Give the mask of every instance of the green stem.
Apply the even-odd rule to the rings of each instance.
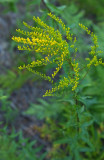
[[[76,112],[78,108],[76,107],[78,107],[78,103],[77,96],[76,92],[74,90],[74,97],[76,108]],[[77,120],[77,124],[78,124],[77,129],[78,135],[79,133],[79,129],[80,131],[79,125],[80,119],[79,121],[78,111],[76,115]]]

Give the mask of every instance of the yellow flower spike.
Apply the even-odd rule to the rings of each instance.
[[[76,41],[76,37],[74,37],[74,43],[76,43],[77,39]]]
[[[97,56],[99,53],[103,53],[103,51],[99,50],[98,52],[97,49],[99,47],[98,44],[97,37],[94,33],[89,30],[88,31],[88,27],[87,29],[84,25],[80,24],[78,25],[83,29],[91,36],[93,40],[94,46],[91,46],[91,51],[88,53],[94,57],[91,59],[85,59],[90,61],[88,65],[87,63],[87,67],[89,68],[92,66],[90,65],[95,65],[96,66],[100,64],[104,64],[100,61],[99,63],[99,60]],[[96,56],[95,57],[95,55],[96,55]]]
[[[74,48],[74,45],[71,45],[70,48]]]

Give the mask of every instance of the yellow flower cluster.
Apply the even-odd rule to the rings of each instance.
[[[44,93],[43,97],[48,96],[53,96],[53,93],[59,90],[60,89],[64,89],[66,86],[67,88],[70,83],[70,79],[69,79],[65,77],[64,76],[63,80],[61,80],[60,79],[59,84],[60,85],[56,86],[50,90],[47,90],[45,94]]]
[[[53,82],[52,77],[53,79],[62,67],[64,63],[67,59],[67,57],[70,57],[69,48],[69,46],[65,39],[64,41],[62,38],[62,34],[58,31],[60,30],[55,30],[54,28],[49,26],[45,23],[38,17],[36,18],[34,15],[33,20],[36,22],[41,26],[41,28],[37,27],[33,27],[24,22],[23,23],[30,31],[26,31],[19,29],[15,30],[18,32],[22,35],[24,36],[22,37],[14,37],[13,35],[12,39],[20,44],[18,47],[18,50],[24,50],[33,51],[37,53],[42,53],[43,57],[42,59],[39,59],[35,61],[31,62],[31,64],[24,65],[19,67],[19,69],[26,69],[32,72],[37,74],[45,79],[51,81],[49,82]],[[59,23],[62,27],[66,34],[66,38],[71,41],[73,40],[73,43],[72,43],[70,47],[74,48],[74,45],[76,41],[76,37],[73,38],[71,33],[70,35],[70,29],[69,27],[67,28],[61,19],[50,13],[48,15]],[[35,71],[34,67],[40,66],[44,66],[50,64],[48,63],[53,63],[57,65],[57,66],[55,70],[52,74],[51,77],[41,73],[37,71]],[[64,77],[64,79],[62,80],[60,80],[59,85],[56,87],[52,88],[52,90],[46,91],[45,95],[43,96],[47,96],[52,95],[53,92],[55,92],[61,88],[68,87],[68,85],[72,83],[72,80]],[[77,69],[76,64],[74,62],[73,67],[75,74],[75,82],[73,78],[73,90],[77,87],[78,79],[76,78],[77,76]],[[77,52],[77,48],[76,47],[75,52]],[[45,58],[44,56],[45,54]]]
[[[75,63],[75,59],[74,58],[74,63],[71,63],[75,74],[74,75],[74,79],[71,79],[71,84],[74,84],[72,88],[72,92],[73,91],[77,88],[79,81],[78,83],[79,77],[79,69],[81,68],[78,67],[78,63]]]
[[[77,88],[79,81],[78,83],[79,77],[79,69],[81,68],[78,67],[78,63],[75,63],[75,59],[74,58],[74,62],[71,63],[71,64],[73,68],[74,73],[74,77],[72,79],[69,75],[68,78],[64,77],[62,81],[61,79],[59,82],[59,85],[53,88],[51,89],[53,90],[47,90],[45,94],[44,96],[43,94],[43,97],[48,96],[52,96],[53,94],[53,92],[55,92],[59,90],[60,89],[65,89],[63,88],[70,86],[68,85],[72,85],[72,91],[73,91]]]
[[[56,21],[62,26],[62,28],[66,33],[66,38],[72,42],[73,37],[72,36],[74,35],[70,34],[70,28],[65,26],[65,25],[62,21],[62,20],[58,18],[60,17],[57,17],[50,12],[48,15]]]
[[[89,61],[89,64],[87,64],[88,69],[89,67],[90,69],[91,65],[96,65],[94,66],[100,65],[98,64],[104,65],[103,61],[102,63],[102,58],[99,59],[98,56],[99,53],[103,53],[103,51],[99,50],[97,50],[99,46],[98,45],[97,37],[94,33],[89,30],[88,29],[88,28],[81,24],[79,24],[80,27],[87,32],[87,34],[91,36],[93,40],[94,45],[92,46],[91,47],[91,52],[90,50],[89,54],[92,55],[92,59],[88,58],[85,59]]]
[[[60,19],[51,13],[47,14],[53,19],[59,23],[61,25],[67,39],[68,40],[71,41],[71,45],[69,46],[67,41],[63,39],[62,35],[59,30],[55,30],[54,28],[49,26],[45,23],[38,17],[36,18],[34,15],[33,20],[39,24],[41,28],[37,27],[33,27],[24,22],[22,23],[31,31],[26,31],[19,29],[15,30],[20,33],[24,37],[14,37],[13,35],[12,39],[20,44],[18,47],[19,50],[25,50],[32,51],[37,54],[38,53],[39,54],[40,53],[42,57],[41,59],[37,59],[29,64],[25,65],[19,67],[19,69],[26,69],[32,72],[53,83],[53,79],[62,67],[65,62],[67,62],[69,66],[69,71],[65,77],[59,81],[58,85],[55,85],[51,90],[47,90],[44,96],[51,96],[57,91],[64,88],[69,86],[70,84],[72,87],[72,91],[73,91],[77,88],[79,81],[79,65],[76,61],[71,59],[70,55],[69,48],[73,48],[76,55],[77,51],[77,48],[75,48],[75,44],[77,40],[71,33],[70,35],[70,28],[65,26],[61,19]],[[92,59],[88,58],[86,59],[90,62],[87,65],[89,68],[92,64],[96,66],[100,64],[104,65],[101,58],[99,59],[98,59],[97,55],[103,51],[97,51],[98,45],[97,38],[94,33],[89,30],[88,29],[88,28],[81,24],[78,25],[87,32],[93,39],[94,44],[95,45],[91,46],[91,50],[89,54],[92,56]],[[50,63],[55,64],[56,68],[53,72],[51,76],[46,76],[48,75],[36,71],[36,67],[49,65]],[[73,73],[71,75],[70,71],[71,72]]]

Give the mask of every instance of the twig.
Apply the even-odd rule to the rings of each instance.
[[[45,0],[42,0],[42,2],[46,8],[47,8],[50,13],[51,11],[48,7],[44,1]]]

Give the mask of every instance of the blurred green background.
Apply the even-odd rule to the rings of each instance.
[[[97,35],[100,48],[104,51],[104,1],[102,0],[65,0],[0,0],[0,160],[33,160],[50,159],[54,160],[69,159],[74,159],[70,156],[67,156],[67,152],[68,148],[66,144],[61,146],[53,144],[52,141],[56,141],[58,136],[61,137],[60,128],[56,123],[65,123],[68,118],[64,117],[66,113],[70,115],[67,111],[73,109],[69,106],[73,104],[70,93],[66,94],[69,96],[63,97],[64,104],[61,100],[57,101],[56,99],[48,98],[43,98],[42,96],[45,92],[45,90],[51,88],[51,84],[42,79],[36,75],[25,70],[19,72],[18,66],[30,62],[35,59],[34,53],[23,52],[17,50],[17,44],[13,41],[11,39],[13,35],[19,36],[16,32],[16,28],[25,29],[22,23],[24,21],[34,26],[35,24],[32,19],[34,15],[39,17],[50,25],[57,28],[57,24],[51,20],[47,22],[47,13],[51,12],[62,19],[66,25],[70,27],[72,32],[78,37],[78,41],[77,45],[78,49],[78,57],[83,63],[85,56],[87,58],[91,43],[90,38],[82,31],[78,27],[78,23],[82,23]],[[83,105],[87,107],[88,112],[93,116],[93,121],[89,129],[90,139],[89,146],[90,142],[94,145],[93,150],[89,150],[81,151],[80,158],[76,151],[76,154],[75,160],[83,159],[84,160],[104,160],[104,67],[98,66],[97,68],[93,67],[81,84],[79,92],[81,96],[80,101]],[[53,71],[48,69],[43,71],[49,73]],[[59,80],[59,76],[56,76],[55,80]],[[104,61],[104,54],[101,55]],[[58,130],[57,134],[54,130]],[[85,72],[81,75],[84,76]]]

